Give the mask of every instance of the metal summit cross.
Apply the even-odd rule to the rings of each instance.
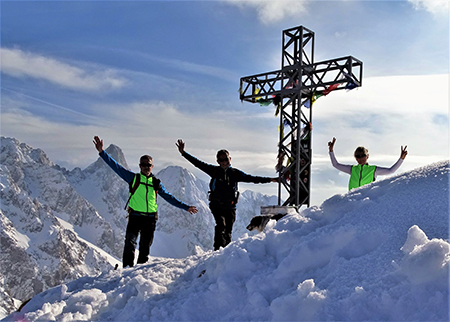
[[[312,106],[316,98],[329,94],[332,90],[349,89],[361,86],[362,76],[362,61],[350,56],[314,63],[314,32],[302,26],[283,30],[282,65],[280,70],[240,78],[240,99],[247,102],[265,104],[273,103],[277,108],[280,118],[278,157],[277,170],[281,179],[278,188],[278,206],[280,206],[282,198],[282,187],[288,192],[287,197],[282,206],[294,206],[298,208],[304,205],[310,206],[310,190],[312,155],[311,137],[312,133]]]

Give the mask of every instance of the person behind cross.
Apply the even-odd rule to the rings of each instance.
[[[407,146],[401,146],[401,153],[399,158],[396,163],[389,168],[381,167],[368,164],[369,154],[367,149],[361,146],[357,147],[354,153],[354,156],[358,164],[356,165],[348,165],[340,164],[336,159],[334,153],[334,145],[337,139],[333,137],[332,141],[328,142],[330,160],[334,168],[335,168],[350,175],[349,185],[348,186],[349,190],[368,184],[376,180],[377,175],[389,175],[394,173],[402,164],[408,152],[406,150]]]
[[[218,166],[206,163],[189,154],[185,150],[185,143],[180,138],[176,144],[181,155],[198,168],[210,176],[209,206],[216,223],[213,249],[218,251],[221,247],[225,247],[231,242],[232,234],[232,228],[236,218],[236,205],[238,201],[239,194],[238,187],[238,182],[265,183],[274,182],[278,182],[278,178],[262,177],[249,175],[238,169],[231,167],[231,158],[227,150],[219,150],[216,155]]]
[[[150,250],[153,241],[157,218],[157,205],[156,200],[157,194],[161,195],[168,203],[179,208],[187,211],[192,214],[197,213],[197,208],[186,204],[169,193],[158,179],[152,174],[153,164],[152,156],[144,155],[140,158],[140,173],[136,174],[126,169],[119,164],[107,153],[103,149],[103,141],[96,135],[93,142],[101,158],[124,180],[130,185],[130,193],[128,203],[127,202],[129,217],[126,232],[124,249],[123,254],[123,267],[133,267],[134,265],[136,242],[140,233],[139,252],[137,264],[147,263]]]

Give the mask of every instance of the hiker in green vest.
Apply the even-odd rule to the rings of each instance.
[[[328,143],[330,157],[332,165],[337,169],[350,175],[349,186],[349,190],[368,184],[374,181],[378,175],[389,175],[394,173],[402,164],[408,152],[406,150],[407,146],[401,146],[401,153],[397,162],[389,168],[381,167],[368,164],[369,154],[367,149],[361,146],[357,147],[354,153],[354,156],[358,164],[356,165],[346,165],[338,163],[334,154],[334,145],[337,138],[333,138],[333,140]]]
[[[100,156],[111,168],[118,175],[129,184],[130,189],[129,198],[126,206],[129,216],[126,232],[123,256],[123,267],[133,267],[138,236],[140,233],[138,264],[146,263],[148,261],[149,251],[153,241],[157,218],[157,205],[156,200],[158,194],[170,204],[193,214],[197,213],[197,208],[186,204],[167,192],[161,181],[152,174],[153,164],[152,156],[144,155],[140,158],[140,173],[135,173],[126,169],[115,161],[110,155],[103,150],[103,141],[96,135],[93,142]]]

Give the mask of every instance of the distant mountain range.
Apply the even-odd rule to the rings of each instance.
[[[42,150],[33,148],[13,138],[1,137],[0,172],[0,244],[2,251],[0,255],[0,302],[3,309],[9,313],[18,307],[16,301],[23,301],[46,289],[86,275],[93,275],[112,268],[117,263],[121,263],[125,230],[127,222],[126,213],[123,209],[128,196],[128,184],[118,176],[99,158],[85,169],[76,168],[70,171],[52,162]],[[169,166],[156,174],[168,191],[181,200],[198,208],[199,212],[194,215],[169,205],[163,198],[158,198],[159,216],[154,244],[151,249],[151,256],[164,257],[182,257],[212,249],[214,228],[214,220],[209,210],[207,198],[208,184],[181,167]],[[234,240],[248,232],[245,228],[252,217],[260,214],[260,207],[277,204],[277,197],[248,191],[241,193],[233,235]],[[127,162],[120,148],[111,144],[106,150],[113,158],[127,169]]]

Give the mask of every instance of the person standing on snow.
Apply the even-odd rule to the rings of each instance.
[[[185,151],[185,143],[180,138],[176,144],[181,155],[198,168],[207,174],[211,177],[209,194],[210,208],[216,223],[213,250],[217,250],[221,247],[225,247],[231,242],[232,228],[236,218],[236,206],[239,197],[238,182],[265,183],[274,182],[278,182],[278,177],[274,178],[254,176],[247,174],[240,170],[231,167],[231,158],[227,150],[222,150],[218,151],[216,156],[219,166],[208,164],[196,158]]]
[[[198,213],[196,207],[187,205],[170,194],[156,177],[152,174],[153,164],[152,156],[146,155],[141,156],[139,165],[140,169],[140,173],[134,173],[126,169],[119,164],[109,155],[103,149],[103,141],[98,136],[94,136],[94,144],[101,158],[124,180],[129,184],[130,188],[129,198],[127,203],[128,207],[129,218],[126,230],[125,244],[123,255],[123,267],[133,267],[134,263],[136,242],[140,232],[139,253],[137,264],[147,263],[149,252],[153,241],[157,218],[157,208],[156,199],[158,194],[162,196],[168,203],[179,208],[187,211],[192,214]]]
[[[344,165],[337,162],[333,151],[336,138],[334,138],[328,143],[330,159],[333,166],[335,168],[350,175],[349,186],[349,190],[368,184],[376,180],[377,175],[389,175],[394,173],[402,164],[408,152],[406,150],[407,146],[401,146],[401,153],[397,162],[389,168],[380,167],[368,164],[369,153],[367,149],[361,146],[355,150],[354,155],[358,165]]]

